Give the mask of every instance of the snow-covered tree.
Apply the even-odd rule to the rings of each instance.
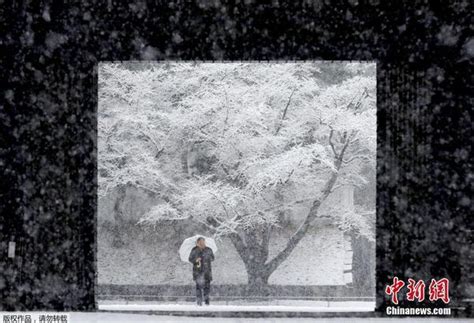
[[[147,66],[106,63],[99,66],[99,172],[99,195],[105,196],[129,184],[157,195],[160,202],[143,215],[141,224],[152,225],[162,221],[190,219],[205,226],[216,236],[226,236],[232,241],[246,267],[250,284],[258,286],[266,284],[270,275],[290,254],[306,234],[311,224],[319,217],[328,217],[343,230],[351,230],[369,237],[373,235],[373,209],[349,211],[324,203],[337,187],[345,185],[363,186],[367,183],[361,170],[369,166],[375,168],[376,138],[376,89],[374,64],[343,63],[161,63]],[[270,259],[268,249],[273,228],[280,225],[283,216],[301,219],[299,226],[280,253]]]

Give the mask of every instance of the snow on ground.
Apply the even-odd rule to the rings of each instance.
[[[154,233],[133,228],[133,232],[124,235],[125,245],[121,248],[115,248],[111,247],[112,236],[110,231],[99,229],[98,244],[98,284],[158,285],[162,284],[179,285],[187,285],[192,283],[191,265],[183,262],[179,259],[178,251],[180,242],[186,237],[187,233],[174,232],[170,227]],[[344,250],[342,233],[335,227],[325,227],[312,228],[307,237],[303,239],[290,256],[273,274],[268,281],[273,285],[343,285],[343,268]],[[247,284],[247,278],[245,268],[234,247],[226,238],[219,242],[219,248],[213,267],[213,285],[226,284]],[[276,233],[271,241],[270,256],[274,255],[282,248],[294,230],[285,228]]]
[[[142,322],[146,323],[151,322],[169,323],[184,322],[203,323],[207,322],[214,323],[267,323],[308,323],[313,322],[342,323],[363,322],[374,323],[399,321],[408,323],[415,322],[428,323],[433,322],[448,322],[465,323],[472,322],[472,319],[444,319],[440,321],[439,318],[431,317],[416,318],[412,317],[402,318],[339,318],[338,317],[332,318],[232,318],[210,317],[165,316],[155,315],[99,312],[93,313],[74,312],[70,314],[70,323],[131,323]]]
[[[374,310],[375,306],[375,302],[334,302],[312,301],[293,301],[287,300],[286,302],[275,304],[276,302],[264,304],[265,303],[255,304],[226,304],[223,302],[215,302],[208,306],[197,306],[196,304],[188,303],[179,304],[173,303],[138,302],[130,303],[108,303],[99,302],[99,310],[114,311],[142,311],[165,312],[174,311],[179,312],[183,311],[188,312],[276,312],[370,312]]]

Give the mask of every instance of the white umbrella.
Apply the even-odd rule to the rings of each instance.
[[[180,247],[179,251],[180,259],[185,262],[189,262],[189,256],[191,252],[192,248],[196,247],[196,242],[199,237],[204,237],[205,241],[207,247],[211,248],[214,254],[216,253],[218,249],[216,244],[213,238],[208,237],[201,235],[195,235],[184,240]]]

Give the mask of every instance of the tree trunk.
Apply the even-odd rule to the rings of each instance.
[[[269,276],[267,272],[263,270],[253,269],[255,270],[249,271],[247,272],[248,276],[248,290],[249,294],[255,295],[259,295],[261,296],[270,294],[269,293],[268,282]]]
[[[373,296],[375,289],[375,243],[370,241],[365,237],[356,235],[354,232],[351,232],[351,241],[353,253],[352,265],[352,269],[354,290],[357,291],[360,296]]]
[[[267,294],[267,290],[269,275],[269,273],[265,266],[268,254],[269,227],[265,227],[254,230],[231,235],[231,240],[239,254],[245,266],[248,278],[248,289],[251,294],[263,295]],[[261,237],[258,233],[262,233]],[[261,241],[258,240],[260,236]]]
[[[265,256],[268,252],[268,246],[265,247],[261,244],[256,241],[255,233],[246,236],[247,244],[251,246],[248,252],[248,256],[245,262],[246,269],[248,277],[248,290],[250,294],[259,295],[268,295],[268,285],[269,273],[265,266],[266,257]]]
[[[121,248],[126,244],[123,240],[123,236],[124,234],[123,229],[124,219],[123,215],[122,204],[126,194],[126,187],[121,185],[118,189],[117,196],[116,200],[114,204],[114,216],[113,231],[113,235],[112,246],[116,248]]]
[[[269,275],[263,270],[255,270],[248,273],[248,284],[252,286],[254,285],[263,286],[268,284]]]

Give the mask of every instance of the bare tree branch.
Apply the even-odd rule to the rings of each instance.
[[[137,187],[147,191],[153,193],[157,195],[160,195],[160,192],[158,191],[141,184],[135,183],[137,184],[133,184]]]
[[[335,148],[334,143],[332,141],[333,136],[334,132],[333,128],[332,130],[331,128],[329,138],[329,143],[334,154],[336,156],[338,155]]]
[[[158,158],[159,158],[163,151],[164,151],[164,147],[160,147],[156,141],[149,135],[142,130],[143,129],[138,128],[138,131],[144,135],[148,140],[152,142],[155,147],[157,152],[156,151],[155,157]]]
[[[347,134],[344,135],[345,141],[343,148],[338,156],[335,165],[336,171],[331,174],[323,189],[319,198],[314,201],[312,206],[305,219],[297,230],[288,241],[285,248],[269,262],[265,265],[265,269],[270,273],[274,271],[291,253],[305,235],[310,225],[317,216],[320,205],[324,202],[331,192],[338,177],[344,154],[350,142],[350,138],[347,138]]]
[[[347,160],[343,160],[344,165],[345,164],[348,164],[357,159],[362,159],[367,161],[368,162],[372,161],[369,157],[361,155],[357,155],[352,157]]]
[[[288,101],[286,105],[279,123],[277,128],[275,132],[275,134],[276,136],[279,132],[282,126],[283,120],[285,119],[288,109],[289,106],[291,102],[292,97],[296,90],[295,88],[291,93],[289,97]]]
[[[233,233],[228,235],[228,236],[245,264],[248,260],[248,255],[249,257],[247,246],[244,239],[237,233]]]
[[[226,89],[224,88],[225,97],[226,105],[226,114],[224,122],[224,127],[223,132],[224,134],[227,129],[228,120],[229,116],[229,112],[230,108],[229,109],[228,95]]]
[[[268,248],[271,234],[272,228],[273,227],[269,224],[266,224],[263,232],[262,243],[262,247],[266,252],[267,250],[266,256],[264,262],[266,262],[268,255]]]

